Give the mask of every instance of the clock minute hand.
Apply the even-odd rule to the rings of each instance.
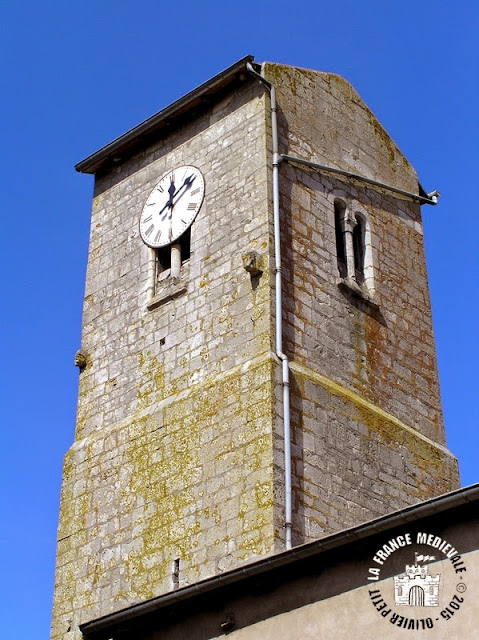
[[[173,197],[177,197],[175,201],[171,203],[173,207],[178,201],[191,186],[196,176],[192,175],[188,177],[187,177],[184,182],[182,186],[177,190]],[[179,193],[182,192],[181,194]]]

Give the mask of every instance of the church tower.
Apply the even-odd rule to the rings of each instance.
[[[445,446],[424,258],[420,204],[435,204],[436,196],[422,191],[414,170],[351,86],[337,75],[266,63],[258,65],[248,56],[78,164],[76,170],[95,175],[81,345],[76,361],[80,371],[75,441],[65,457],[59,521],[52,640],[81,639],[80,625],[121,609],[456,488],[458,481],[456,462]]]

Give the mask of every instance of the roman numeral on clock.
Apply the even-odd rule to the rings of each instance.
[[[147,230],[145,231],[145,235],[149,236],[152,232],[154,229],[154,224],[151,224]]]
[[[187,210],[195,210],[197,206],[197,203],[193,202],[191,203],[189,203],[187,207]]]
[[[149,216],[142,221],[145,223],[146,223],[152,220],[152,215]]]
[[[192,191],[190,195],[193,196],[191,195],[195,195],[200,191],[200,187],[196,188],[196,189]]]
[[[160,240],[162,234],[162,230],[160,229],[157,233],[155,237],[155,243],[158,243]]]

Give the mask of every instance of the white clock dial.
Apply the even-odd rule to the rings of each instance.
[[[201,206],[204,195],[204,180],[202,174],[197,168],[190,165],[184,165],[165,173],[149,195],[141,214],[139,226],[142,240],[150,247],[157,248],[170,244],[180,237],[189,227],[194,220]]]

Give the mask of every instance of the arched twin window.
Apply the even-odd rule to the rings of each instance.
[[[334,216],[337,268],[341,279],[346,284],[355,285],[372,293],[373,289],[373,278],[372,255],[369,222],[366,214],[356,206],[347,204],[337,197],[334,201]]]

